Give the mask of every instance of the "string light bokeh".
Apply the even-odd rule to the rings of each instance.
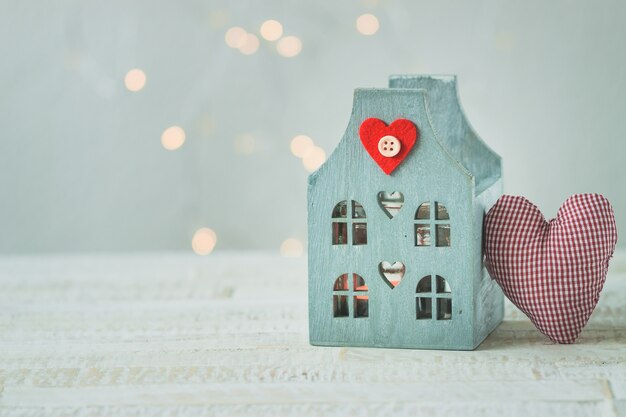
[[[260,29],[260,33],[263,38],[268,41],[275,41],[281,38],[283,32],[283,28],[281,23],[275,20],[271,19],[266,21],[262,24]]]
[[[105,4],[42,4],[10,9],[0,15],[0,25],[8,35],[0,38],[4,65],[0,66],[0,78],[5,80],[0,108],[5,140],[0,141],[1,189],[0,221],[4,230],[0,252],[182,250],[204,256],[231,249],[270,249],[285,257],[302,256],[306,251],[306,177],[324,164],[343,135],[351,113],[354,87],[385,87],[387,76],[394,73],[453,73],[459,76],[459,96],[469,119],[482,137],[504,159],[506,192],[529,196],[545,213],[554,213],[570,193],[596,191],[610,198],[619,224],[626,216],[626,195],[620,192],[621,156],[626,150],[619,137],[626,128],[624,109],[626,58],[620,40],[625,36],[626,4],[610,8],[578,0],[573,4],[560,0],[550,9],[537,0],[528,4],[477,2],[455,3],[366,0],[354,2],[203,2],[165,3],[156,8],[146,0],[129,3],[114,0]],[[543,9],[540,22],[532,7]]]
[[[191,245],[195,253],[199,255],[207,255],[211,253],[215,247],[217,243],[217,235],[212,229],[208,228],[200,228],[195,232],[193,236]]]
[[[356,21],[356,25],[357,29],[361,34],[370,36],[375,34],[379,29],[379,22],[376,16],[370,13],[366,13],[358,17]]]
[[[145,72],[138,68],[130,70],[125,77],[125,85],[128,90],[132,92],[137,92],[144,88],[146,83],[147,79]]]
[[[186,137],[185,131],[179,126],[171,126],[164,130],[161,136],[161,143],[164,148],[170,151],[176,150],[180,148],[184,144]]]

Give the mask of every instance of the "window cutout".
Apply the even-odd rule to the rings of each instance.
[[[343,200],[334,207],[332,213],[333,222],[332,223],[332,245],[347,245],[351,240],[352,245],[367,245],[367,223],[365,210],[359,202],[352,200]],[[359,219],[357,224],[354,219]]]
[[[437,224],[436,227],[436,247],[443,247],[450,246],[450,224]]]
[[[348,304],[348,297],[344,295],[333,295],[333,305],[334,317],[349,317]]]
[[[378,203],[386,215],[391,219],[397,215],[404,203],[404,197],[401,192],[395,191],[390,193],[382,191],[377,194]]]
[[[349,290],[349,287],[348,274],[343,274],[338,278],[336,280],[333,289],[336,291],[345,291]]]
[[[421,204],[416,212],[416,214],[415,219],[420,220],[426,220],[430,219],[430,203],[428,202],[424,202],[426,203]]]
[[[442,277],[438,275],[436,277],[436,292],[439,293],[451,293],[451,290],[449,285],[446,280]],[[419,285],[418,283],[418,287],[419,289]]]
[[[406,269],[403,263],[399,262],[391,263],[386,261],[382,261],[379,265],[379,272],[381,276],[385,282],[389,287],[393,289],[399,284],[403,277]]]
[[[365,210],[363,208],[361,204],[356,201],[352,200],[352,218],[358,219],[365,218],[366,218]]]
[[[332,214],[332,218],[346,218],[347,216],[347,201],[345,200],[337,204],[334,208]]]
[[[347,244],[347,223],[337,222],[332,222],[332,245],[343,245]]]
[[[353,245],[363,245],[367,244],[367,223],[353,223]]]
[[[437,320],[450,320],[452,317],[452,300],[449,298],[437,298]]]
[[[416,297],[416,319],[432,319],[432,299],[428,297]]]
[[[415,219],[424,221],[415,224],[415,246],[431,246],[431,229],[433,234],[432,236],[435,247],[447,247],[451,246],[450,219],[448,210],[444,205],[436,201],[434,204],[434,210],[430,211],[430,202],[424,202],[418,208],[415,215]]]
[[[368,296],[363,296],[359,295],[354,297],[354,318],[369,317],[368,304]]]
[[[354,291],[368,291],[368,288],[366,284],[364,279],[359,275],[357,274],[353,274],[353,285]]]
[[[428,275],[421,278],[416,289],[416,319],[431,319],[434,317],[438,320],[452,320],[452,309],[451,288],[445,279],[439,275],[435,275],[434,288],[433,287],[433,276]],[[433,307],[436,307],[436,312],[433,312]]]
[[[432,292],[432,283],[431,276],[429,275],[424,277],[423,277],[419,282],[417,286],[416,293],[428,293]]]
[[[436,211],[436,215],[435,219],[438,220],[450,220],[448,212],[446,208],[442,203],[437,202],[435,203]]]
[[[355,273],[351,274],[346,273],[339,276],[335,281],[333,287],[333,316],[337,318],[340,317],[346,317],[361,318],[369,316],[369,305],[368,288],[363,277]]]
[[[415,224],[415,246],[430,246],[430,224]]]

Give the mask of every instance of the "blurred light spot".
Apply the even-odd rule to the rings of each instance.
[[[210,136],[214,132],[215,128],[215,120],[211,114],[204,114],[197,120],[196,124],[197,128],[202,136]]]
[[[66,55],[64,61],[66,69],[75,70],[79,69],[79,68],[81,64],[81,55],[79,51],[71,51]]]
[[[135,69],[129,70],[125,77],[125,84],[127,89],[133,92],[139,91],[145,86],[146,82],[146,76],[145,72],[140,69]]]
[[[315,146],[310,150],[306,154],[302,160],[303,165],[307,171],[312,172],[316,170],[324,163],[326,159],[326,155],[323,149],[319,147]]]
[[[232,27],[225,33],[225,41],[228,46],[232,48],[240,48],[246,43],[247,33],[243,28],[239,27]]]
[[[311,138],[305,135],[298,135],[293,138],[291,142],[290,147],[292,154],[299,158],[303,158],[306,154],[314,148],[314,144]]]
[[[498,51],[505,52],[509,51],[513,49],[515,43],[513,34],[508,32],[500,32],[496,34],[495,44],[496,42],[496,48]]]
[[[278,52],[281,56],[288,57],[295,57],[301,52],[302,48],[302,42],[298,37],[294,36],[288,36],[279,40],[276,46]]]
[[[210,254],[213,250],[217,242],[217,238],[216,234],[212,229],[206,228],[199,228],[195,233],[192,239],[192,248],[195,253],[199,255],[206,255]]]
[[[227,24],[229,19],[228,17],[228,13],[222,10],[216,10],[210,12],[208,16],[209,25],[214,28],[219,28],[223,27]]]
[[[283,241],[280,247],[280,252],[282,256],[287,257],[299,257],[303,255],[304,250],[302,242],[294,238],[290,238]]]
[[[283,32],[283,28],[281,23],[275,20],[267,20],[261,25],[260,32],[261,36],[265,39],[269,41],[276,41],[282,36]]]
[[[379,22],[376,16],[369,14],[363,14],[357,18],[356,23],[357,30],[364,35],[373,35],[378,31],[379,27]]]
[[[247,155],[252,154],[255,150],[255,137],[250,134],[243,134],[235,138],[235,149],[237,153]]]
[[[172,126],[166,129],[165,129],[161,136],[161,142],[163,147],[168,150],[175,150],[179,148],[183,145],[186,136],[184,131],[181,127],[177,126]]]
[[[253,54],[258,50],[260,43],[258,38],[255,34],[248,33],[245,38],[243,45],[239,47],[239,51],[245,55],[249,55]]]

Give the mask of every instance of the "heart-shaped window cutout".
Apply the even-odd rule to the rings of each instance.
[[[405,273],[405,267],[403,263],[397,261],[392,264],[386,261],[382,261],[379,265],[379,271],[381,276],[387,285],[392,289],[398,285],[402,279]]]
[[[404,203],[404,197],[402,193],[398,191],[388,192],[382,191],[378,193],[377,197],[379,205],[388,217],[391,219],[399,212],[402,207]]]

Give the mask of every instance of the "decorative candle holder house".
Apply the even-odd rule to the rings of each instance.
[[[485,145],[467,122],[457,98],[456,78],[452,76],[391,76],[389,89],[355,89],[352,115],[343,138],[327,162],[309,177],[308,196],[309,274],[309,319],[310,341],[313,345],[472,350],[476,348],[501,321],[503,316],[503,294],[483,266],[482,242],[484,214],[502,193],[501,158]]]

